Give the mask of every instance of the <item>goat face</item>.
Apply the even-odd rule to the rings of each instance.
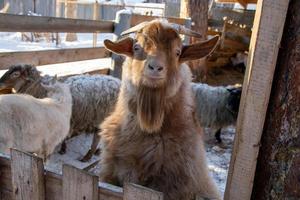
[[[28,65],[14,65],[16,66],[11,66],[7,72],[0,78],[0,90],[8,89],[17,88],[21,86],[27,81],[29,80],[29,74],[33,67],[34,66]]]
[[[116,42],[112,42],[108,40],[104,41],[105,47],[115,53],[125,55],[130,58],[126,61],[131,63],[128,66],[126,78],[130,78],[132,83],[137,86],[141,85],[152,88],[158,88],[163,87],[174,81],[182,63],[188,60],[198,59],[208,55],[214,48],[218,40],[218,36],[208,41],[188,46],[183,46],[178,33],[174,28],[167,23],[155,20],[149,23],[139,30],[137,32],[135,39],[127,38]]]
[[[129,37],[116,42],[105,40],[104,43],[105,47],[114,53],[126,55],[128,57],[123,67],[123,80],[127,88],[130,88],[130,94],[126,93],[128,101],[129,110],[137,115],[140,128],[145,132],[152,133],[160,131],[164,120],[165,115],[172,106],[171,100],[178,92],[182,82],[187,77],[181,64],[185,61],[200,58],[209,54],[214,48],[218,41],[218,37],[212,39],[208,41],[188,46],[183,46],[178,32],[170,24],[159,21],[154,21],[148,23],[137,31],[135,39]]]

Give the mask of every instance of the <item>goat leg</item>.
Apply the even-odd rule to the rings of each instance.
[[[218,143],[222,143],[222,140],[220,136],[221,134],[221,127],[220,130],[219,128],[215,134],[215,137]]]
[[[82,159],[79,160],[82,162],[86,162],[90,160],[92,156],[96,153],[98,144],[99,144],[100,138],[100,136],[97,132],[93,134],[93,139],[91,147],[89,150]]]

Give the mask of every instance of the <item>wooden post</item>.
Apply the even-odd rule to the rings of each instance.
[[[76,19],[77,17],[77,3],[76,5],[77,0],[65,0],[65,18],[71,18]],[[66,36],[66,41],[77,41],[77,37],[76,33],[67,33]]]
[[[68,200],[98,200],[98,177],[96,176],[91,175],[88,173],[84,171],[77,169],[74,167],[66,165],[64,165],[63,168],[63,198],[61,199]]]
[[[55,16],[57,17],[61,17],[61,4],[60,0],[56,0],[56,11]],[[58,46],[60,42],[59,35],[58,31],[57,33],[56,31],[55,36],[56,46]]]
[[[163,200],[163,193],[155,191],[145,187],[140,186],[135,184],[128,183],[124,185],[124,200]]]
[[[15,200],[27,200],[31,199],[38,200],[45,200],[45,186],[44,177],[43,160],[40,158],[27,153],[22,152],[18,150],[12,149],[11,154],[12,161],[11,162],[12,177],[13,187],[13,195]]]
[[[96,0],[93,6],[93,20],[98,20],[99,14],[99,5],[97,0]],[[93,47],[96,47],[97,45],[97,33],[99,32],[95,32],[94,34],[93,32]]]
[[[300,61],[300,39],[299,35],[300,29],[300,0],[291,0],[289,6],[286,23],[278,56],[274,79],[270,100],[261,142],[261,146],[257,163],[257,168],[254,182],[254,186],[252,195],[252,199],[258,200],[271,199],[300,199],[300,126]]]
[[[121,12],[117,12],[116,16],[114,34],[115,34],[113,39],[116,40],[120,38],[120,34],[131,27],[131,19],[132,15],[129,13],[124,12],[120,11]],[[115,77],[121,78],[122,72],[122,66],[124,59],[124,57],[119,55],[113,54],[112,55],[112,68],[111,75],[113,75]]]
[[[233,151],[230,165],[225,193],[225,200],[249,200],[251,196],[254,177],[261,136],[263,129],[270,94],[274,71],[286,16],[289,1],[283,0],[264,0],[258,1],[250,46],[248,62],[243,87],[241,102],[240,106]]]
[[[191,29],[201,34],[202,36],[201,38],[197,38],[193,37],[192,36],[190,40],[191,44],[196,43],[196,42],[205,40],[207,36],[208,24],[208,0],[183,0],[182,2],[181,0],[180,17],[183,18],[191,18]],[[189,65],[192,70],[193,73],[198,81],[205,81],[206,77],[207,70],[206,63],[206,58],[205,58],[189,62]]]

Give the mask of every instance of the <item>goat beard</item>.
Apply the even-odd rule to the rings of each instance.
[[[166,102],[165,96],[166,98],[165,88],[153,88],[145,86],[141,86],[138,88],[137,95],[137,118],[140,125],[140,128],[144,131],[150,133],[154,133],[160,131],[161,128],[164,120],[165,110],[165,100]]]

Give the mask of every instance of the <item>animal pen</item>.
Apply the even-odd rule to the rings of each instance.
[[[229,171],[224,200],[246,200],[251,198],[261,138],[264,128],[277,58],[290,1],[284,0],[258,0],[250,45],[248,62],[245,76],[233,151]],[[42,159],[15,149],[11,149],[11,157],[0,156],[0,199],[6,200],[15,199],[59,199],[72,200],[76,199],[127,200],[163,200],[163,194],[144,187],[128,183],[122,188],[107,184],[98,182],[98,177],[68,165],[64,166],[62,175],[51,172],[44,168]],[[151,20],[156,17],[124,13],[119,13],[115,21],[71,19],[35,16],[24,16],[9,14],[0,14],[0,32],[61,32],[92,33],[96,32],[107,33],[115,33],[117,39],[122,31],[141,22]],[[11,64],[27,63],[35,65],[42,65],[111,57],[113,58],[113,72],[104,71],[115,76],[120,76],[122,57],[110,53],[103,47],[95,47],[93,48],[84,48],[18,52],[0,53],[0,70],[6,69]],[[188,26],[191,24],[190,19],[168,18],[169,21]]]

